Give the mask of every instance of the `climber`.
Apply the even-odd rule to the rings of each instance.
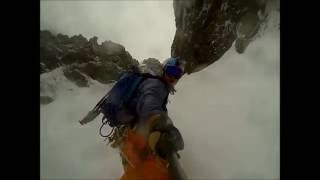
[[[133,179],[142,179],[147,180],[159,179],[163,180],[168,179],[186,179],[185,175],[178,161],[179,156],[178,151],[184,149],[184,143],[181,135],[178,129],[174,126],[172,121],[168,116],[166,107],[169,93],[174,94],[175,90],[174,87],[177,83],[184,73],[184,61],[179,58],[169,58],[162,65],[156,66],[146,72],[142,70],[124,73],[111,89],[83,119],[79,121],[82,125],[92,121],[101,113],[103,114],[102,125],[100,129],[100,135],[109,139],[112,148],[119,148],[125,172],[121,178],[122,180]],[[102,127],[107,124],[114,129],[108,135],[104,136],[101,132]]]
[[[155,78],[149,78],[145,80],[137,87],[137,91],[128,106],[134,107],[137,120],[131,128],[128,128],[125,134],[122,138],[119,146],[124,168],[124,173],[121,178],[121,180],[134,179],[144,179],[148,180],[155,179],[176,179],[177,174],[176,169],[171,169],[177,166],[173,160],[172,155],[179,150],[183,150],[183,140],[178,130],[174,127],[172,122],[168,116],[166,107],[168,95],[175,92],[174,87],[183,74],[183,61],[178,58],[170,58],[163,63],[163,75],[159,79]]]

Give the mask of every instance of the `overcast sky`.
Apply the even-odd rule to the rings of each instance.
[[[175,24],[173,10],[173,4],[172,0],[167,0],[155,1],[151,0],[139,1],[113,1],[109,0],[103,1],[41,1],[40,18],[40,25],[41,30],[47,29],[55,33],[63,33],[70,36],[74,35],[81,34],[88,39],[96,35],[100,43],[107,40],[122,44],[132,56],[140,61],[147,58],[152,57],[162,60],[170,56],[171,44],[173,40],[175,31]]]
[[[189,178],[206,179],[279,179],[279,86],[279,67],[280,55],[279,30],[275,28],[266,29],[265,35],[251,43],[244,54],[240,55],[235,52],[234,47],[230,48],[221,59],[198,73],[184,76],[177,85],[177,92],[174,96],[170,96],[169,113],[175,124],[180,129],[185,141],[185,148],[181,153],[181,161]],[[61,72],[57,71],[53,73],[43,74],[42,77],[60,84],[56,100],[52,103],[41,107],[41,179],[118,179],[122,173],[121,163],[117,151],[109,147],[98,134],[101,119],[82,127],[77,123],[107,90],[108,86],[96,83],[88,88],[77,88],[63,77]],[[122,44],[135,57],[141,59],[152,57],[163,59],[170,55],[170,48],[175,31],[172,1],[147,1],[121,2],[105,1],[89,2],[71,1],[66,2],[58,1],[46,1],[41,3],[41,29],[48,29],[70,35],[82,33],[85,37],[97,36],[102,40],[110,40]],[[273,20],[276,25],[279,21],[279,14],[275,14]]]

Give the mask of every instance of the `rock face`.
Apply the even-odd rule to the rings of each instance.
[[[51,102],[55,100],[51,97],[49,96],[40,96],[40,104],[45,104],[43,105],[51,103]]]
[[[97,42],[98,37],[94,37],[88,40],[81,35],[69,37],[66,35],[60,34],[54,35],[49,31],[40,31],[40,74],[51,71],[59,67],[64,67],[64,75],[70,80],[80,87],[88,87],[88,77],[89,77],[102,83],[108,83],[112,80],[117,80],[121,72],[129,70],[133,67],[138,67],[139,64],[137,60],[133,59],[131,55],[127,52],[123,46],[110,41],[105,41],[100,46]]]
[[[243,53],[248,45],[254,38],[268,14],[267,1],[261,0],[174,0],[173,4],[176,24],[176,33],[171,48],[171,56],[174,57],[180,56],[186,60],[186,65],[185,69],[188,74],[199,71],[216,61],[230,48],[235,40],[235,48],[238,53]]]
[[[139,62],[128,53],[122,45],[109,41],[105,41],[99,45],[97,41],[98,37],[93,37],[88,40],[81,35],[69,37],[66,35],[60,34],[54,35],[49,31],[40,31],[40,78],[41,74],[49,72],[52,73],[53,71],[62,72],[56,77],[60,76],[65,77],[79,87],[90,87],[90,78],[105,84],[118,80],[121,73],[128,70],[139,67]],[[43,79],[40,83],[40,104],[48,104],[55,100],[57,87],[56,83],[48,82]]]
[[[78,69],[74,69],[68,70],[70,69],[65,69],[64,72],[65,77],[74,82],[77,86],[82,87],[89,87],[89,83],[87,77],[81,73]]]

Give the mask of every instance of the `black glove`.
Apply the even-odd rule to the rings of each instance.
[[[176,152],[183,149],[184,147],[184,142],[182,137],[178,129],[171,124],[159,129],[158,129],[161,133],[160,137],[156,145],[156,153],[161,157],[167,159],[168,155],[174,152]]]

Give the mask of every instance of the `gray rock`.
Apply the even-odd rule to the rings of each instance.
[[[79,67],[79,71],[87,75],[93,79],[98,81],[98,82],[106,84],[113,80],[118,80],[119,77],[121,72],[122,72],[122,69],[115,64],[111,62],[107,62],[103,63],[101,62],[97,62],[91,61],[91,62],[83,64],[81,65],[83,66]]]
[[[236,46],[236,48],[239,53],[243,53],[246,48],[251,41],[251,38],[257,33],[263,18],[266,17],[267,13],[265,9],[267,1],[259,0],[203,0],[199,1],[193,0],[174,0],[173,4],[176,24],[176,33],[171,48],[171,56],[175,57],[179,56],[186,60],[185,70],[188,74],[199,71],[216,61],[230,48],[235,40],[239,40]],[[240,33],[237,33],[237,28],[240,24],[244,25],[238,29]],[[248,41],[244,41],[243,37],[247,37]],[[241,37],[237,38],[239,34]],[[260,13],[261,17],[258,17]]]
[[[49,71],[45,64],[44,63],[40,63],[40,74],[44,73]]]
[[[125,48],[122,45],[114,43],[111,41],[104,41],[101,45],[101,51],[102,53],[107,55],[111,55],[116,54],[114,55],[123,54],[125,52]]]
[[[79,48],[84,47],[88,42],[88,40],[80,34],[81,35],[73,36],[70,38],[74,47]]]
[[[52,97],[48,96],[40,96],[40,104],[45,105],[46,105],[54,101],[54,99]]]
[[[68,68],[64,70],[64,74],[66,78],[73,82],[79,87],[89,87],[89,82],[86,76],[81,73],[78,69],[77,69]]]
[[[54,35],[53,35],[48,31],[40,31],[40,63],[44,64],[42,66],[42,67],[46,67],[48,70],[52,70],[58,67],[59,67],[59,56],[61,53],[60,49],[57,45],[58,42]],[[45,71],[41,70],[40,69],[40,73],[42,73]]]
[[[70,38],[66,35],[60,34],[56,36],[47,31],[40,31],[40,73],[48,72],[58,67],[65,66],[64,75],[70,80],[75,83],[80,87],[88,87],[88,80],[84,77],[88,76],[102,83],[109,83],[110,81],[114,81],[118,79],[120,74],[124,71],[132,69],[134,67],[138,67],[139,63],[137,60],[133,59],[131,55],[125,49],[122,45],[109,41],[104,41],[100,46],[97,41],[98,37],[93,37],[88,40],[80,34]]]
[[[66,35],[64,35],[60,33],[58,35],[57,33],[57,38],[59,43],[62,44],[72,44],[72,39],[71,39]]]

